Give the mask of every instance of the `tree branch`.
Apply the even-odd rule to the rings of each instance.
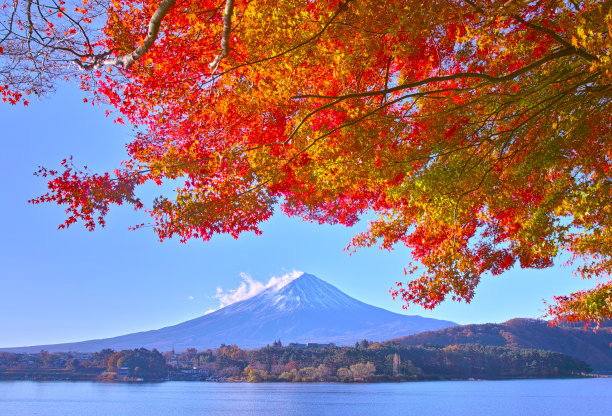
[[[233,13],[234,0],[227,0],[225,6],[223,22],[223,32],[221,42],[221,51],[209,65],[212,70],[212,73],[214,73],[218,67],[222,59],[229,55],[229,40],[231,32],[231,21]]]
[[[28,48],[28,52],[30,49],[30,43],[33,31],[34,25],[32,21],[31,11],[32,1],[33,0],[29,0],[27,1],[26,12],[28,23],[28,34],[27,38]]]
[[[128,69],[146,53],[152,46],[157,38],[162,20],[176,3],[176,0],[162,0],[158,7],[150,19],[148,29],[147,35],[143,41],[143,44],[130,53],[113,58],[106,58],[111,52],[109,51],[93,56],[93,62],[89,63],[84,63],[78,60],[73,60],[82,70],[94,70],[106,65],[115,66],[119,66]]]
[[[599,60],[598,57],[589,53],[583,48],[576,47],[564,39],[554,31],[548,28],[523,19],[519,14],[508,14],[521,23],[525,24],[528,27],[536,31],[547,35],[566,48],[575,50],[575,54],[590,62],[595,62]],[[479,6],[472,0],[463,0],[468,4],[478,13],[484,14],[485,10]],[[507,9],[515,0],[508,0],[498,9],[500,10]],[[576,5],[573,1],[574,6],[576,7]]]
[[[465,79],[470,78],[483,80],[486,83],[496,83],[505,82],[515,78],[545,63],[561,57],[575,55],[575,51],[573,47],[572,49],[563,49],[556,52],[508,74],[498,77],[482,73],[466,72],[458,73],[445,76],[440,76],[432,77],[409,83],[401,84],[394,87],[381,90],[368,91],[337,96],[331,96],[312,94],[307,94],[291,97],[294,99],[300,99],[311,98],[333,100],[339,101],[354,98],[361,98],[373,96],[383,95],[402,90],[414,88],[428,84],[460,79]]]
[[[346,0],[342,3],[341,3],[338,9],[330,19],[325,24],[322,29],[311,37],[300,43],[290,48],[271,56],[239,64],[231,68],[226,69],[218,75],[223,75],[233,70],[246,66],[253,65],[266,61],[272,60],[279,57],[283,56],[296,50],[318,39],[327,29],[341,13],[347,9],[348,5],[352,0]]]
[[[526,21],[519,15],[513,15],[513,17],[530,28],[536,31],[546,34],[559,43],[569,49],[575,49],[575,54],[579,56],[589,62],[595,62],[600,61],[598,57],[589,53],[583,48],[575,46],[568,42],[552,30],[548,28]]]

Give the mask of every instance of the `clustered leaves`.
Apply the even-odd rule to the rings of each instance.
[[[508,1],[474,0],[428,1],[329,0],[298,2],[287,0],[238,1],[232,15],[229,54],[212,66],[223,42],[224,5],[210,0],[189,0],[176,3],[164,18],[155,45],[129,69],[91,75],[96,81],[95,99],[110,103],[130,122],[143,128],[128,148],[129,159],[116,177],[134,184],[180,178],[186,184],[178,188],[176,198],[159,198],[149,211],[159,238],[208,238],[217,233],[259,232],[257,225],[270,217],[278,203],[285,213],[321,223],[352,225],[367,211],[379,214],[368,230],[352,239],[350,249],[380,244],[384,249],[406,244],[419,266],[406,271],[418,276],[392,290],[393,296],[431,308],[448,297],[469,302],[482,275],[498,275],[517,264],[529,268],[548,268],[560,252],[570,252],[584,277],[608,276],[612,266],[611,194],[611,1],[512,0]],[[106,26],[98,41],[115,57],[140,46],[157,3],[139,0],[117,0],[108,5]],[[103,217],[107,205],[133,194],[115,190],[108,199],[91,199],[95,189],[106,195],[116,185],[107,177],[57,174],[45,201],[71,204],[70,219],[85,219],[93,206]],[[549,313],[559,319],[597,320],[612,316],[609,309],[578,306],[600,304],[598,292],[609,295],[610,282],[593,291],[559,298]]]
[[[60,163],[64,171],[61,172],[40,167],[35,175],[44,178],[50,177],[48,184],[49,192],[28,202],[35,204],[53,202],[66,206],[67,220],[57,228],[65,228],[81,220],[89,231],[93,231],[97,225],[105,226],[105,216],[108,212],[110,204],[121,205],[125,202],[133,205],[135,209],[142,209],[144,204],[133,194],[136,183],[142,178],[131,176],[126,176],[126,172],[117,170],[113,173],[117,176],[111,179],[109,172],[102,175],[88,173],[86,167],[81,170],[76,169],[71,159],[65,159]]]

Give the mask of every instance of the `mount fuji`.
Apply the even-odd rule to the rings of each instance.
[[[92,352],[107,348],[118,350],[144,347],[167,351],[173,349],[181,351],[191,347],[199,349],[214,348],[222,344],[236,344],[242,348],[259,348],[279,339],[286,344],[290,342],[311,343],[334,343],[338,345],[349,345],[363,339],[381,341],[425,331],[431,331],[458,325],[453,322],[396,313],[364,303],[347,295],[338,289],[313,275],[305,273],[282,287],[271,287],[250,298],[224,307],[214,312],[176,325],[154,330],[129,334],[116,337],[71,343],[0,349],[5,351],[24,352],[37,352],[42,349],[52,352],[67,351]]]

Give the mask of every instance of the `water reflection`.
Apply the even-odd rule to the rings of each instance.
[[[451,382],[428,382],[385,384],[251,384],[173,382],[156,384],[114,384],[75,382],[0,382],[0,416],[108,416],[165,415],[198,416],[211,415],[253,416],[268,415],[283,416],[320,415],[324,416],[397,415],[415,416],[444,415],[460,416],[487,415],[501,416],[530,415],[573,416],[577,414],[612,415],[612,379],[575,379],[571,380],[530,380]]]

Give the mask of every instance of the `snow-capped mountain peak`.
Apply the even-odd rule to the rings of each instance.
[[[250,299],[236,303],[236,307],[247,307],[255,312],[272,309],[286,312],[295,310],[312,309],[320,310],[341,309],[349,309],[358,310],[368,305],[347,295],[333,286],[311,274],[303,273],[298,277],[283,286],[271,287]]]
[[[117,350],[144,347],[167,351],[173,348],[178,351],[188,348],[204,349],[217,347],[221,344],[236,344],[242,348],[254,348],[263,346],[279,339],[283,342],[318,343],[334,343],[338,345],[349,345],[363,339],[380,341],[425,331],[435,330],[456,325],[452,322],[399,314],[361,302],[311,274],[305,273],[283,285],[273,285],[246,300],[238,301],[206,315],[172,326],[156,330],[136,333],[111,338],[66,344],[49,345],[6,349],[14,351],[76,351],[87,352],[110,348]]]

